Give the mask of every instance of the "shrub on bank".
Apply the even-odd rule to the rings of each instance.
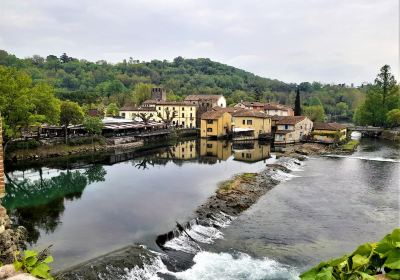
[[[40,142],[34,139],[28,139],[30,140],[26,140],[10,141],[7,147],[8,152],[9,151],[13,151],[27,149],[33,149],[37,148],[41,145]]]
[[[92,138],[92,137],[75,137],[77,138],[72,138],[68,140],[68,145],[71,146],[76,146],[83,145],[92,144]],[[94,143],[102,145],[106,144],[105,138],[101,136],[97,136],[93,137],[93,141]]]
[[[361,279],[372,280],[376,280],[375,275],[383,274],[390,279],[400,279],[400,228],[396,228],[392,233],[385,236],[382,240],[377,243],[367,243],[360,246],[350,255],[346,255],[342,257],[325,262],[321,262],[319,265],[304,273],[299,277],[303,280],[333,280],[337,279],[344,280],[356,280]]]

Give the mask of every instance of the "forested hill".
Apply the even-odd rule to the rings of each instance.
[[[115,64],[110,64],[103,60],[95,62],[70,57],[64,54],[59,57],[51,54],[45,58],[35,55],[31,57],[21,59],[0,49],[0,65],[19,68],[23,70],[31,76],[34,82],[44,81],[53,86],[57,97],[61,99],[66,99],[83,104],[97,103],[101,102],[106,105],[113,102],[121,106],[132,101],[132,93],[136,85],[140,83],[148,83],[162,86],[167,89],[169,100],[179,100],[190,94],[223,94],[230,104],[245,100],[275,101],[286,104],[294,105],[294,92],[296,85],[257,76],[249,72],[204,58],[193,59],[175,58],[172,62],[156,60],[149,62],[142,62],[131,59]],[[323,105],[327,114],[339,114],[350,117],[363,96],[360,90],[339,85],[326,85],[306,82],[299,84],[304,96],[303,101],[304,105]],[[337,103],[342,103],[341,107],[337,108]]]

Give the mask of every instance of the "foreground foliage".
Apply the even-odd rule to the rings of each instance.
[[[27,250],[21,255],[17,254],[15,262],[14,260],[14,265],[16,272],[21,270],[34,276],[41,279],[54,279],[50,273],[50,269],[49,263],[53,262],[53,257],[48,255],[47,249],[39,253],[35,251],[31,250]]]
[[[299,277],[303,280],[328,280],[332,279],[349,280],[364,279],[376,280],[375,275],[384,273],[387,278],[394,279],[400,279],[400,228],[396,228],[392,233],[385,236],[382,240],[377,243],[367,243],[360,246],[350,255],[346,255],[342,257],[325,262],[321,262],[319,265],[304,273]]]

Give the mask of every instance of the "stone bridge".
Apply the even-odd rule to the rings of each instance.
[[[348,126],[347,129],[351,132],[359,132],[363,135],[361,136],[377,137],[381,135],[384,130],[385,129],[381,127],[365,126]]]

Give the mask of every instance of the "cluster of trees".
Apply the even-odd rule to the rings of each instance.
[[[400,91],[399,86],[390,71],[390,66],[384,65],[380,70],[380,72],[372,85],[368,88],[365,101],[358,107],[354,115],[354,121],[360,125],[368,125],[390,127],[400,126]]]
[[[24,132],[33,130],[43,124],[57,124],[65,126],[66,142],[67,140],[67,127],[71,124],[79,124],[83,123],[85,127],[92,136],[101,133],[102,123],[100,118],[88,116],[78,103],[66,100],[60,100],[55,97],[53,88],[46,83],[42,81],[35,84],[30,76],[26,73],[15,68],[4,67],[0,65],[0,110],[2,117],[4,138],[6,144],[10,140],[18,138],[22,136]]]
[[[206,58],[192,59],[185,59],[179,56],[172,61],[153,60],[149,62],[141,62],[131,58],[115,64],[111,64],[103,60],[95,62],[73,58],[65,54],[60,56],[50,55],[45,58],[36,55],[32,57],[20,59],[0,49],[0,65],[22,69],[32,77],[33,83],[45,82],[54,88],[55,96],[60,99],[73,101],[85,106],[105,108],[112,103],[114,108],[129,104],[140,104],[150,96],[150,90],[153,85],[163,86],[167,91],[167,99],[172,100],[182,100],[188,94],[223,94],[227,99],[228,104],[234,104],[242,101],[265,101],[276,102],[293,106],[295,98],[295,91],[298,86],[302,94],[303,106],[312,106],[317,98],[322,105],[325,113],[330,119],[351,119],[355,108],[363,101],[365,94],[365,88],[348,87],[343,84],[337,85],[326,85],[316,82],[303,82],[298,85],[294,83],[286,83],[276,80],[264,78],[234,67],[212,61]]]

